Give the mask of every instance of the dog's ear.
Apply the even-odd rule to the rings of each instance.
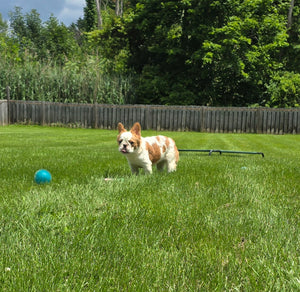
[[[131,132],[137,136],[140,137],[141,135],[141,125],[137,122],[136,122],[131,129]]]
[[[117,127],[119,132],[119,133],[126,132],[126,130],[123,125],[123,124],[119,122]]]

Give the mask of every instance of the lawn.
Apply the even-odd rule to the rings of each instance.
[[[131,176],[126,160],[117,150],[116,131],[85,129],[52,128],[29,126],[10,126],[0,128],[0,280],[1,291],[300,291],[300,237],[299,233],[300,155],[300,135],[275,136],[271,135],[217,134],[178,132],[162,132],[175,139],[179,149],[215,149],[265,152],[265,159],[258,155],[240,155],[182,152],[177,172],[169,174],[154,171],[153,175]],[[45,167],[51,172],[53,179],[49,185],[36,185],[33,181],[35,171]],[[143,136],[158,134],[154,131],[144,131]]]

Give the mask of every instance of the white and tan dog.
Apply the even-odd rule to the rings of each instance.
[[[158,170],[162,170],[166,166],[168,172],[176,171],[177,163],[179,159],[179,153],[175,144],[174,140],[168,137],[164,136],[141,137],[141,126],[137,121],[133,126],[129,132],[124,127],[122,123],[118,123],[118,128],[119,134],[117,138],[119,145],[119,151],[125,155],[131,168],[132,173],[138,174],[139,168],[143,168],[146,174],[152,174],[152,165],[156,164]]]

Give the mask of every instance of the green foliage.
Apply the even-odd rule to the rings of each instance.
[[[138,102],[144,103],[146,98],[149,103],[182,104],[194,102],[193,90],[189,87],[193,84],[193,79],[187,80],[186,75],[189,72],[184,72],[185,68],[185,55],[188,53],[184,47],[183,41],[186,37],[184,29],[184,11],[189,8],[190,4],[186,1],[180,1],[175,3],[174,1],[167,1],[163,2],[159,1],[139,1],[133,16],[126,24],[131,52],[130,64],[136,71],[138,76],[135,85],[137,88],[136,97]],[[190,98],[186,99],[190,94]]]
[[[27,37],[28,33],[24,18],[23,14],[22,13],[22,8],[20,7],[15,7],[15,9],[14,11],[10,13],[10,24],[13,29],[13,33],[18,39],[21,43],[21,41],[23,37]]]
[[[84,15],[83,26],[86,32],[89,32],[97,28],[97,16],[96,5],[95,0],[86,0],[86,5],[84,9]]]
[[[65,25],[59,23],[55,17],[51,16],[48,21],[42,23],[37,12],[33,10],[24,16],[19,7],[11,15],[11,25],[13,29],[13,38],[6,35],[0,35],[0,66],[2,74],[0,76],[0,98],[6,99],[5,88],[9,85],[11,89],[11,98],[25,100],[41,100],[61,102],[108,103],[122,104],[130,102],[132,89],[130,74],[123,74],[126,70],[127,50],[119,45],[120,50],[116,58],[112,53],[99,57],[93,53],[97,48],[90,49],[83,38],[73,37],[78,32],[73,24],[69,30]]]
[[[284,53],[284,54],[287,59],[287,63],[286,68],[291,71],[295,72],[300,73],[300,6],[298,1],[295,1],[295,4],[292,15],[292,24],[288,31],[289,37],[289,46]]]
[[[20,50],[18,43],[11,39],[5,36],[0,35],[0,55],[2,62],[4,62],[5,64],[6,61],[11,62],[20,62],[21,60],[19,52]]]
[[[236,10],[220,28],[216,28],[212,30],[208,41],[204,42],[203,48],[205,53],[202,66],[215,78],[211,80],[211,85],[214,89],[213,97],[215,100],[214,104],[222,104],[245,105],[254,102],[261,103],[265,98],[265,85],[268,84],[273,73],[284,66],[284,63],[279,59],[281,48],[288,46],[284,17],[278,14],[273,6],[268,6],[262,11],[257,5],[262,5],[261,1],[249,1],[235,7]]]
[[[3,20],[2,15],[0,12],[0,35],[4,35],[6,34],[8,29],[8,25],[6,21]]]
[[[24,16],[21,11],[22,8],[16,7],[14,12],[11,13],[11,25],[13,29],[13,35],[20,45],[21,51],[25,54],[30,53],[34,59],[45,61],[49,59],[62,65],[69,59],[74,57],[80,53],[80,49],[73,36],[72,32],[63,24],[59,24],[58,20],[53,16],[50,17],[48,21],[43,24],[37,11],[33,10]]]
[[[300,135],[266,135],[211,134],[167,132],[162,134],[173,137],[180,148],[263,150],[265,157],[188,154],[182,154],[176,172],[171,174],[153,172],[151,176],[132,176],[126,160],[117,150],[116,131],[72,129],[22,126],[0,127],[0,167],[2,171],[0,178],[0,196],[1,264],[0,282],[2,291],[220,291],[299,291],[299,191]],[[34,185],[33,178],[35,170],[45,168],[51,172],[53,180],[49,185]],[[154,135],[155,131],[145,131],[143,135]],[[108,176],[112,181],[104,181]]]
[[[300,74],[300,5],[291,6],[292,2],[288,0],[266,0],[244,1],[233,0],[217,1],[180,0],[176,1],[144,0],[118,1],[124,10],[121,14],[116,11],[117,3],[109,0],[101,1],[101,15],[103,23],[98,30],[97,10],[94,0],[86,0],[84,11],[84,18],[79,20],[68,28],[52,16],[43,24],[36,9],[24,15],[18,6],[11,14],[10,25],[11,29],[8,35],[7,24],[0,19],[0,54],[3,59],[2,68],[8,65],[20,69],[19,63],[29,70],[37,65],[46,67],[43,71],[47,72],[50,64],[55,72],[77,68],[76,77],[67,72],[62,79],[67,86],[58,86],[58,88],[71,88],[75,91],[63,90],[63,94],[49,93],[50,99],[56,94],[55,100],[94,100],[99,94],[91,94],[91,87],[95,87],[95,92],[99,92],[99,87],[103,88],[103,81],[111,75],[112,80],[126,80],[126,97],[108,97],[109,101],[118,100],[124,102],[186,105],[187,104],[219,106],[247,106],[255,104],[261,106],[299,106],[298,74]],[[19,98],[34,96],[35,88],[26,88],[33,82],[27,79],[22,81],[25,89],[17,90]],[[81,98],[74,92],[80,87],[88,87],[90,98]],[[119,90],[112,87],[103,91],[102,95],[116,95]],[[31,78],[36,75],[23,73],[16,76]],[[87,86],[79,86],[80,80],[87,80]],[[7,84],[11,80],[3,78],[2,84]],[[92,59],[94,63],[91,67],[92,74],[88,69]],[[93,70],[101,63],[99,72]],[[11,76],[6,69],[5,76]],[[73,94],[67,98],[67,93]],[[78,76],[86,73],[85,77]]]
[[[5,62],[7,61],[12,62],[18,62],[21,60],[19,55],[20,49],[19,43],[13,39],[8,36],[8,26],[7,22],[3,21],[1,13],[0,14],[0,59]]]
[[[128,71],[128,66],[127,68],[128,60],[130,55],[127,37],[127,33],[124,26],[124,22],[118,17],[109,16],[108,14],[103,14],[106,20],[101,30],[94,30],[86,34],[89,44],[93,50],[97,52],[103,60],[110,64],[110,70],[117,72],[124,72]]]
[[[38,62],[34,62],[30,58],[18,63],[0,60],[0,69],[2,73],[0,76],[0,99],[6,99],[5,87],[9,85],[11,89],[11,98],[18,100],[34,100],[60,102],[100,103],[121,104],[130,102],[131,94],[131,77],[128,75],[123,75],[115,73],[105,73],[105,64],[100,64],[96,58],[91,58],[82,64],[69,61],[65,66],[55,66],[51,63],[47,64]]]
[[[46,22],[45,29],[44,33],[47,34],[42,36],[45,41],[44,48],[48,53],[47,55],[53,60],[54,60],[60,64],[64,64],[66,60],[74,57],[80,50],[70,32],[63,24],[59,24],[57,19],[54,17],[50,17],[50,19]]]
[[[238,1],[232,0],[223,2],[217,1],[190,1],[134,1],[134,16],[128,26],[128,37],[132,54],[131,63],[134,67],[138,75],[136,84],[137,88],[137,99],[143,103],[145,94],[150,102],[174,104],[227,105],[248,105],[252,103],[264,104],[269,102],[271,97],[267,87],[275,73],[282,70],[286,64],[288,58],[283,58],[283,53],[290,45],[286,27],[287,11],[287,1]]]
[[[300,74],[291,72],[282,72],[272,77],[270,84],[267,87],[268,92],[271,97],[269,102],[267,105],[271,107],[276,107],[280,108],[289,107],[300,107]]]

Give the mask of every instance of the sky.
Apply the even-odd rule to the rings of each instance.
[[[36,9],[39,14],[42,21],[47,21],[52,14],[61,22],[68,26],[73,22],[76,22],[79,18],[83,18],[83,9],[85,5],[86,1],[84,0],[0,0],[0,12],[4,20],[9,20],[9,12],[14,11],[14,7],[17,6],[22,8],[22,13],[25,14],[29,12],[33,9]]]

